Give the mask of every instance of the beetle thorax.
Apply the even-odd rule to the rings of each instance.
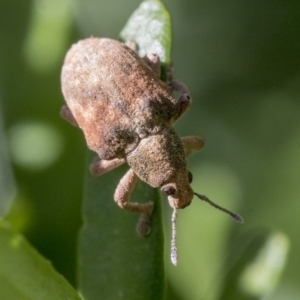
[[[142,139],[136,149],[127,155],[127,161],[129,165],[138,176],[142,180],[154,187],[173,186],[177,193],[172,199],[168,195],[168,199],[172,207],[184,207],[190,203],[193,193],[188,180],[188,172],[186,166],[186,161],[184,149],[180,139],[174,131],[173,128],[165,128],[160,134],[148,136]]]
[[[142,180],[154,187],[159,187],[164,183],[169,181],[181,170],[186,168],[186,161],[183,146],[180,139],[176,134],[172,128],[166,128],[158,134],[146,136],[145,138],[141,139],[135,150],[129,153],[126,158],[129,165],[139,177]]]

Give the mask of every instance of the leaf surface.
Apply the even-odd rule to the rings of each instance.
[[[48,300],[79,300],[81,299],[75,290],[71,286],[64,277],[57,273],[50,263],[46,260],[27,242],[23,236],[12,231],[8,224],[0,219],[0,299],[19,300],[35,300],[39,299]]]

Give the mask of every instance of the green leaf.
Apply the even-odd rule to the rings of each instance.
[[[285,234],[278,232],[262,232],[258,233],[255,231],[254,235],[247,235],[247,241],[243,250],[240,247],[240,254],[234,253],[235,261],[231,269],[224,280],[224,288],[219,299],[231,299],[252,300],[267,299],[273,291],[277,284],[280,276],[284,269],[289,250],[289,240]]]
[[[123,166],[98,178],[94,178],[89,174],[87,175],[86,188],[83,211],[84,223],[80,238],[79,263],[79,283],[81,292],[87,300],[110,299],[144,299],[163,299],[165,283],[164,279],[163,256],[163,239],[161,213],[161,204],[158,191],[141,182],[138,183],[130,201],[137,202],[146,202],[152,199],[155,203],[155,209],[151,220],[152,224],[152,230],[150,236],[146,238],[140,238],[137,234],[135,228],[138,221],[139,215],[120,209],[113,200],[113,195],[118,182],[127,170],[128,166]]]
[[[51,300],[79,300],[81,299],[77,293],[63,277],[55,271],[48,261],[47,261],[31,247],[24,237],[12,231],[6,222],[0,220],[0,299],[19,300],[38,300],[36,299]]]
[[[0,112],[0,216],[3,217],[8,213],[12,203],[13,198],[15,194],[15,184],[13,176],[12,171],[8,157],[8,151],[6,143],[6,139],[4,134],[2,118],[2,114]]]
[[[142,57],[149,53],[154,53],[159,55],[160,59],[163,64],[169,64],[171,60],[171,19],[169,13],[161,2],[157,0],[149,0],[147,1],[143,1],[137,10],[133,13],[120,35],[124,41],[131,40],[135,41],[138,45],[138,51],[140,56]]]

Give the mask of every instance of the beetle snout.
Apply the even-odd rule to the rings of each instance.
[[[190,205],[193,197],[193,192],[190,188],[183,191],[182,190],[179,196],[177,200],[176,198],[177,201],[175,201],[176,205],[176,208],[178,208],[182,209]]]
[[[188,197],[181,197],[177,198],[170,196],[168,196],[168,201],[170,206],[174,208],[177,208],[182,209],[190,205],[192,199]]]
[[[191,203],[193,196],[193,191],[189,185],[185,185],[184,189],[179,189],[177,185],[175,184],[168,184],[164,186],[163,186],[161,190],[167,195],[170,206],[174,208],[178,208],[182,209],[186,207]]]
[[[178,207],[176,207],[182,209],[190,205],[191,203],[191,201],[187,202],[188,201],[184,202],[178,201]]]

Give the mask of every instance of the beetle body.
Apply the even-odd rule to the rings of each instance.
[[[83,130],[87,142],[90,149],[98,153],[101,159],[109,160],[118,157],[123,157],[136,148],[140,140],[138,130],[151,134],[159,133],[167,126],[171,125],[173,116],[176,112],[176,101],[171,94],[171,88],[157,77],[156,75],[136,53],[124,44],[114,40],[102,38],[91,38],[79,42],[70,49],[66,57],[62,72],[62,88],[67,104],[79,126]]]
[[[138,233],[142,236],[149,234],[151,229],[150,219],[153,208],[153,202],[143,203],[136,203],[130,202],[130,195],[134,188],[138,177],[153,187],[159,187],[168,197],[169,205],[173,207],[172,224],[171,259],[173,264],[177,265],[176,234],[175,225],[177,213],[177,208],[183,208],[189,205],[194,195],[230,215],[238,222],[244,221],[240,216],[214,203],[205,196],[194,192],[191,187],[192,175],[187,169],[186,157],[203,148],[204,143],[201,138],[194,136],[179,138],[172,127],[175,122],[181,117],[191,104],[191,100],[188,89],[183,84],[174,80],[170,72],[167,84],[160,79],[160,69],[159,58],[154,53],[142,59],[138,56],[135,51],[124,44],[114,40],[102,38],[90,38],[79,42],[71,47],[66,56],[62,70],[61,78],[63,94],[67,105],[62,108],[61,115],[72,124],[81,128],[84,134],[88,147],[99,155],[99,160],[93,163],[90,168],[93,175],[97,176],[105,173],[125,163],[129,164],[130,168],[120,181],[114,195],[114,199],[121,208],[141,214],[137,229]],[[181,94],[177,101],[171,94],[174,90]]]
[[[101,160],[124,159],[139,178],[154,187],[172,186],[172,196],[169,200],[172,207],[182,208],[189,204],[193,196],[193,192],[188,179],[184,146],[172,127],[173,123],[180,117],[190,104],[191,100],[185,87],[182,92],[185,96],[178,101],[172,96],[173,88],[161,80],[155,71],[131,49],[124,44],[115,40],[100,38],[88,38],[72,46],[66,56],[61,76],[63,93],[68,107],[78,126],[82,129],[89,148],[97,153]]]

